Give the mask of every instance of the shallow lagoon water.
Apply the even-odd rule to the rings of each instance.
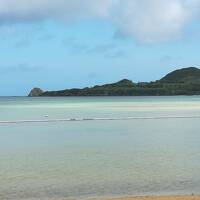
[[[48,123],[0,124],[0,199],[45,199],[82,198],[100,196],[112,196],[158,194],[200,194],[200,119],[184,119],[164,119],[101,121],[80,121]],[[200,115],[200,97],[188,97],[181,96],[177,97],[91,97],[63,98],[22,98],[8,97],[0,98],[0,121],[9,120],[31,120],[44,119],[46,114],[51,119],[71,118],[118,117],[180,116]]]

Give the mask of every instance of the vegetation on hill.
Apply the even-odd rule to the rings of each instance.
[[[93,87],[89,87],[81,89],[73,88],[75,89],[69,89],[58,91],[49,91],[43,92],[36,96],[144,96],[179,95],[200,95],[200,69],[192,67],[188,68],[185,68],[171,72],[161,79],[157,81],[151,82],[135,83],[130,80],[124,79],[118,82],[110,84],[101,85],[101,86],[97,85]]]
[[[190,68],[185,68],[177,70],[174,71],[168,74],[160,80],[160,82],[167,83],[184,83],[189,82],[193,83],[191,82],[197,83],[195,82],[200,82],[200,69],[193,67],[188,67]]]

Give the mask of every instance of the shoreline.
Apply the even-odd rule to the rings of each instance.
[[[150,196],[152,195],[140,196],[132,196],[116,197],[101,198],[89,199],[92,200],[200,200],[200,195],[196,195],[190,194],[192,195],[154,195]]]
[[[13,197],[7,199],[17,200],[200,200],[200,195],[192,194],[190,195],[152,195],[134,196],[130,196],[112,197],[83,197],[79,198],[73,197],[42,197],[40,198],[36,197],[18,198],[20,197],[11,198]],[[8,198],[6,198],[0,195],[0,200],[3,200]]]

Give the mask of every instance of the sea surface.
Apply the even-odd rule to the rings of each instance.
[[[200,194],[200,96],[178,96],[174,97],[84,97],[52,98],[0,97],[0,200],[28,200],[75,199],[92,197],[141,195],[174,194]],[[73,119],[68,121],[54,121],[54,119]],[[89,120],[76,120],[77,119],[91,119]],[[27,123],[23,120],[32,120]],[[33,120],[42,120],[37,123]],[[97,120],[100,118],[105,120]]]

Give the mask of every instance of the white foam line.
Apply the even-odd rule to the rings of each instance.
[[[90,121],[109,121],[126,120],[154,120],[171,119],[200,119],[200,115],[195,115],[197,116],[159,116],[141,117],[125,117],[107,118],[76,118],[58,119],[50,119],[42,120],[44,119],[38,120],[12,120],[0,121],[0,124],[11,124],[28,123],[46,123],[63,122],[67,122]]]

